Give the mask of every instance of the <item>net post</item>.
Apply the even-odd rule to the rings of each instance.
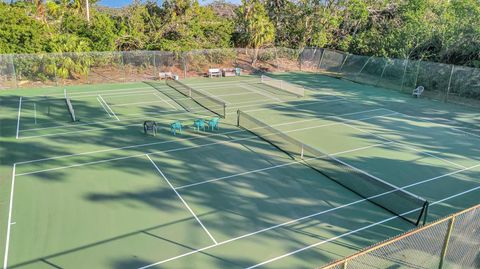
[[[237,127],[240,127],[240,114],[241,112],[238,108],[237,113]]]
[[[456,216],[452,216],[450,220],[449,221],[447,233],[446,233],[442,249],[440,260],[438,268],[441,269],[443,268],[444,262],[447,252],[448,249],[448,245],[451,235],[454,225],[456,218]]]
[[[302,143],[301,148],[301,158],[303,161],[304,157],[304,146]]]
[[[425,225],[427,221],[428,215],[429,203],[428,201],[426,202],[425,203],[423,215],[423,221],[422,225]]]

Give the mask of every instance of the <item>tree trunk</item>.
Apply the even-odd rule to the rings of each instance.
[[[254,56],[252,62],[252,66],[255,66],[257,60],[259,48],[257,46],[254,50]]]

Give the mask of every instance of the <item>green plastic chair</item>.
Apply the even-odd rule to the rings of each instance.
[[[202,130],[205,131],[205,127],[206,125],[204,120],[202,119],[196,119],[195,121],[194,119],[193,125],[194,129],[198,131],[200,131],[200,129],[204,129]]]
[[[171,127],[171,133],[174,135],[176,135],[177,129],[181,135],[182,129],[182,125],[180,121],[176,121],[174,122],[170,125]]]
[[[219,130],[219,118],[217,117],[215,117],[207,121],[209,128],[210,126],[211,131],[214,131],[216,127],[217,130]]]

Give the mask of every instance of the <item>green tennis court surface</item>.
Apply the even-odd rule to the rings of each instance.
[[[476,204],[480,193],[480,134],[477,110],[421,99],[415,99],[388,90],[366,86],[309,73],[289,73],[271,76],[298,86],[294,94],[275,88],[276,83],[262,83],[261,77],[249,76],[231,78],[182,80],[184,87],[157,81],[76,86],[57,88],[5,91],[0,93],[1,102],[0,225],[3,268],[314,268],[416,227],[409,219],[421,216],[421,207],[411,206],[402,195],[388,196],[392,191],[371,194],[372,189],[353,174],[382,181],[383,186],[394,186],[411,195],[429,203],[426,221],[431,221]],[[350,190],[330,177],[336,168],[310,163],[326,156],[347,166],[349,172],[336,171],[336,176],[352,175]],[[219,130],[195,131],[191,126],[196,118],[209,119],[221,115]],[[238,118],[238,109],[269,127],[259,132],[242,126],[242,117]],[[155,120],[159,127],[157,136],[144,135],[142,125],[145,120]],[[175,136],[170,133],[170,124],[177,120],[185,124],[182,133]],[[322,156],[311,156],[306,149],[321,152]],[[78,121],[72,122],[72,112]]]

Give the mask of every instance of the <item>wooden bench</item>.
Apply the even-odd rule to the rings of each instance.
[[[215,76],[220,77],[222,76],[222,73],[220,69],[218,68],[212,68],[208,69],[208,76],[211,78]]]

